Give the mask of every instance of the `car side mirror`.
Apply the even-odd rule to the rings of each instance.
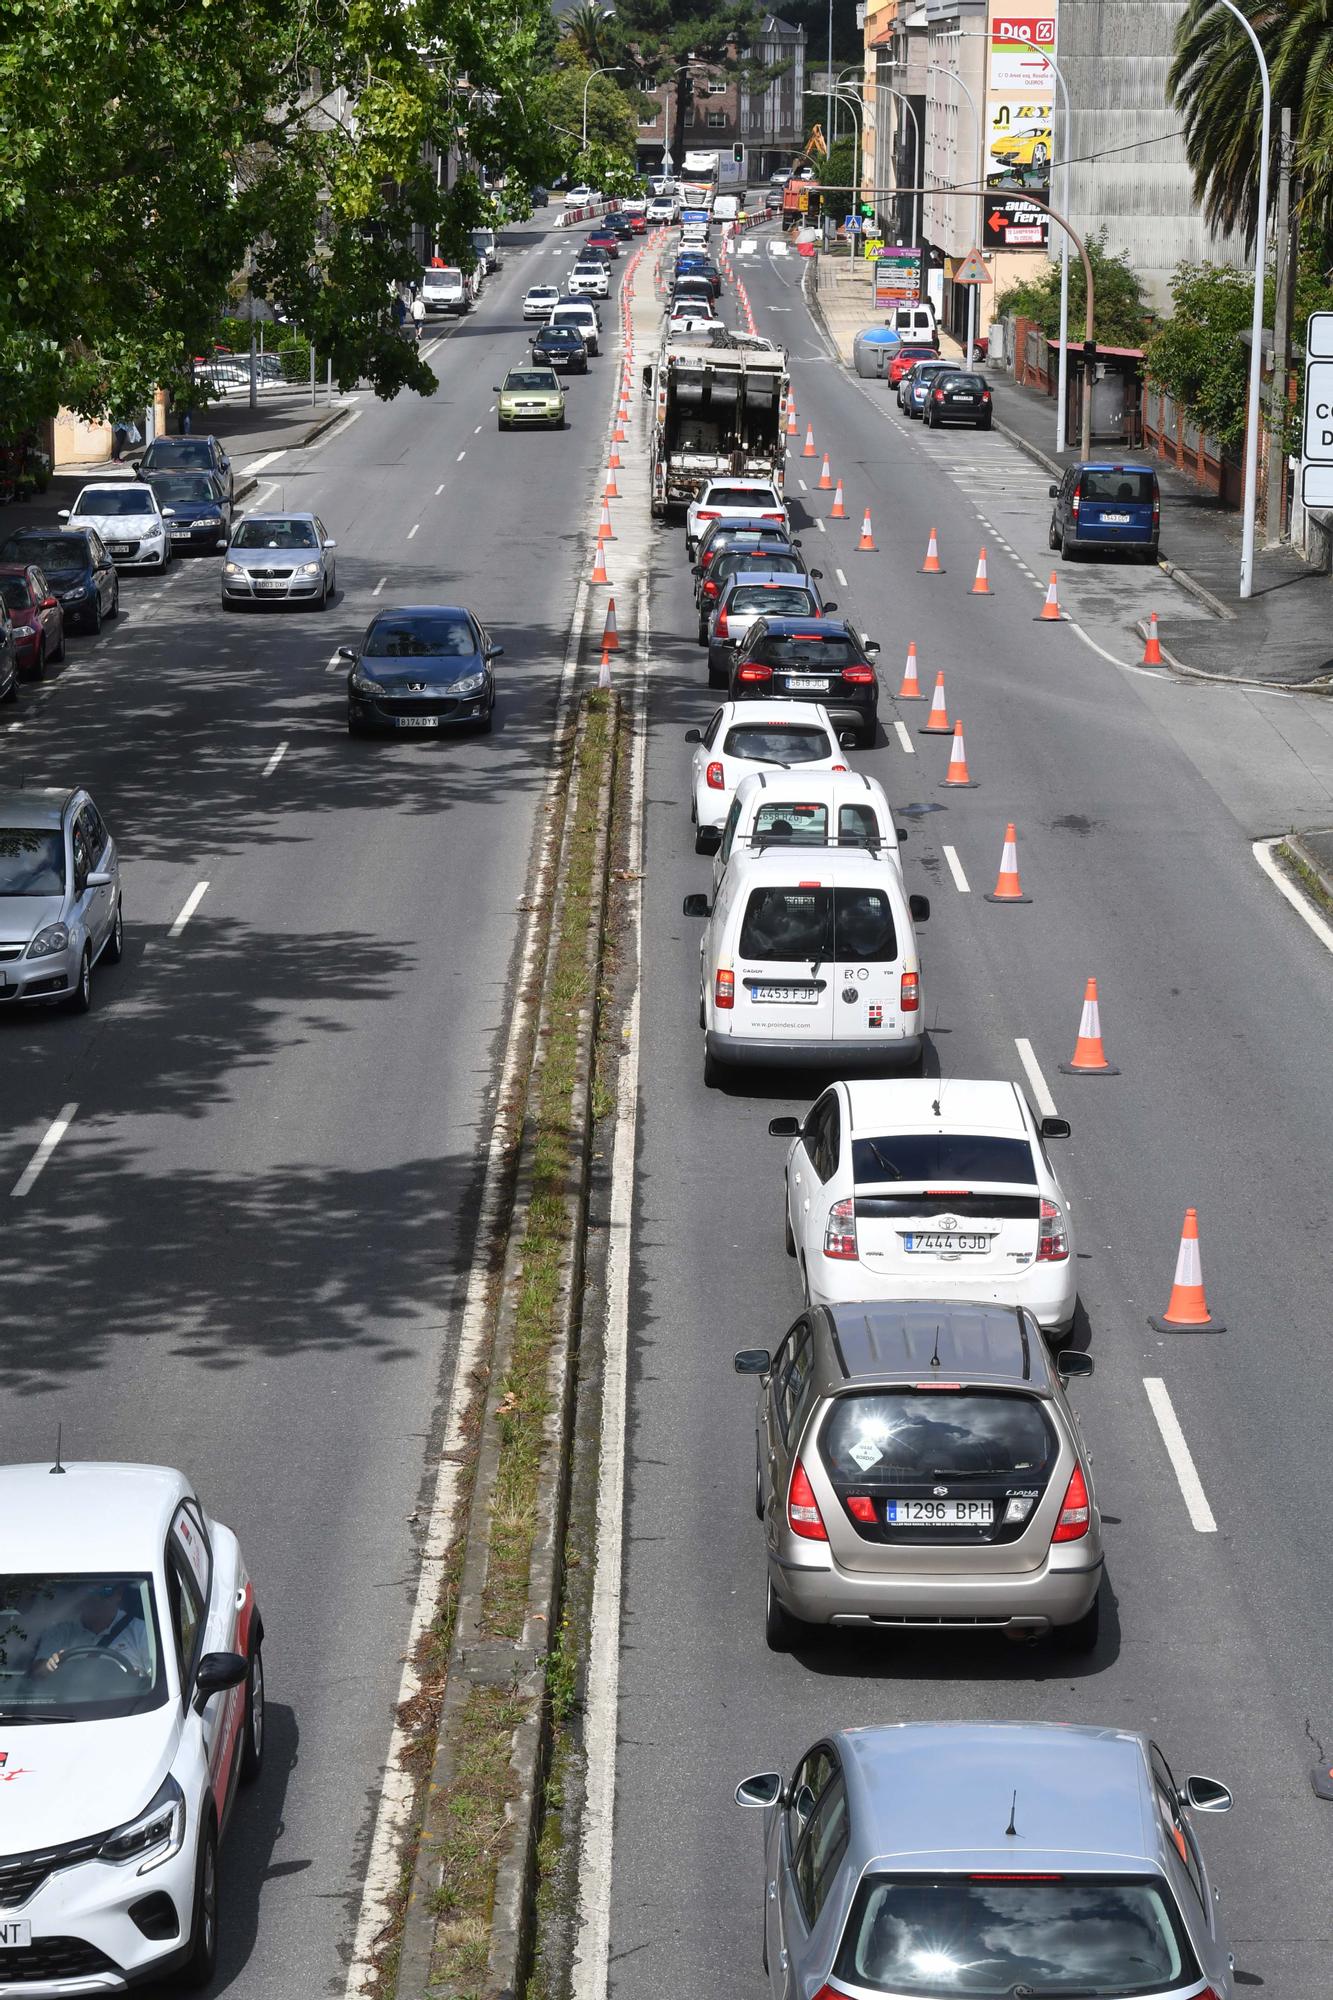
[[[808,573],[812,578],[818,581],[823,580],[823,570],[816,568],[811,568]]]
[[[492,392],[497,394],[501,392],[501,385],[492,385]]]
[[[70,517],[70,509],[59,509],[57,518],[63,521],[67,521]]]
[[[1073,1350],[1063,1350],[1056,1356],[1056,1370],[1063,1381],[1089,1377],[1093,1374],[1095,1365],[1094,1359],[1090,1354]]]
[[[1233,1795],[1227,1786],[1208,1777],[1195,1775],[1188,1778],[1185,1785],[1185,1797],[1188,1804],[1196,1810],[1203,1812],[1225,1812],[1230,1810],[1234,1802]]]
[[[1057,1116],[1046,1116],[1041,1119],[1039,1127],[1040,1135],[1044,1138],[1066,1138],[1070,1136],[1071,1129],[1069,1121]]]
[[[219,1692],[238,1686],[246,1680],[249,1670],[248,1660],[242,1654],[234,1652],[215,1652],[202,1655],[196,1672],[194,1701],[196,1708],[201,1710],[211,1696]]]
[[[872,657],[877,657],[881,650],[880,642],[870,641],[864,642],[864,649],[868,656]]]
[[[734,1372],[744,1375],[766,1375],[771,1372],[772,1362],[770,1351],[766,1348],[752,1348],[738,1351],[734,1357]]]
[[[501,645],[493,645],[485,649],[485,653],[484,657],[488,660],[496,659],[503,656],[505,652],[505,648]]]
[[[931,912],[930,900],[927,896],[914,893],[908,897],[910,915],[915,923],[924,923],[929,920]]]
[[[164,518],[173,517],[175,513],[174,507],[164,506],[160,510]]]
[[[780,1772],[767,1772],[747,1778],[738,1785],[735,1795],[737,1805],[752,1809],[767,1809],[777,1804],[783,1795],[783,1782]]]
[[[113,878],[107,871],[92,871],[86,878],[85,886],[89,888],[101,888],[111,886]]]
[[[136,476],[140,475],[141,464],[142,460],[130,460],[130,466],[131,470]]]
[[[332,538],[327,538],[324,543],[324,548],[333,549],[338,546],[336,539]]]
[[[49,594],[43,598],[41,608],[44,610],[50,610],[58,607],[59,599],[53,594]]]
[[[683,898],[683,915],[694,918],[707,919],[711,913],[711,908],[707,896],[701,893],[690,893]]]
[[[838,609],[838,601],[829,599],[823,602],[821,609],[821,614],[825,614],[833,612]]]
[[[337,647],[337,658],[354,663],[357,657],[355,648],[346,645]]]
[[[697,728],[693,728],[685,732],[684,739],[687,743],[699,744],[702,740],[701,733]]]
[[[908,829],[895,826],[894,831],[896,837],[900,842],[905,841],[908,837]]]
[[[839,743],[843,748],[850,749],[857,747],[858,736],[856,731],[844,731],[839,734]]]
[[[1054,498],[1058,498],[1059,492],[1059,486],[1055,484],[1051,484],[1048,488],[1048,496]]]
[[[784,1115],[770,1119],[768,1129],[770,1136],[789,1138],[800,1137],[803,1128],[801,1120],[792,1115]]]

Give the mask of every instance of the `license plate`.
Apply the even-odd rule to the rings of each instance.
[[[1131,517],[1125,513],[1103,512],[1101,518],[1105,523],[1118,524],[1129,524]]]
[[[257,582],[257,589],[261,591],[274,592],[285,592],[288,587],[285,580],[274,580],[262,579]]]
[[[131,552],[128,544],[114,543],[109,545],[109,553],[114,556],[128,556]]]
[[[29,1948],[32,1941],[30,1920],[9,1920],[0,1923],[0,1949]]]
[[[189,540],[191,532],[189,529],[174,529],[170,531],[172,541]]]
[[[898,1526],[928,1526],[992,1525],[994,1504],[990,1501],[946,1500],[891,1500],[886,1503],[885,1518],[887,1524]]]
[[[947,1254],[974,1254],[983,1253],[988,1249],[990,1238],[984,1233],[937,1232],[908,1232],[903,1236],[904,1248],[909,1252],[921,1252]]]
[[[971,397],[964,394],[951,394],[948,399],[951,403],[966,404],[971,404],[973,400]]]
[[[827,692],[830,684],[827,678],[822,679],[789,677],[786,682],[786,686],[794,691]]]
[[[813,986],[764,984],[750,986],[751,1000],[757,1004],[815,1004],[819,990]]]
[[[400,716],[395,718],[396,726],[400,728],[433,728],[438,726],[438,716]]]

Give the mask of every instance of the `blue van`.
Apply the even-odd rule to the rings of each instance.
[[[1156,473],[1148,466],[1088,460],[1067,469],[1059,485],[1051,485],[1048,492],[1054,503],[1049,530],[1049,545],[1068,560],[1090,548],[1134,550],[1144,561],[1158,561],[1160,498]]]

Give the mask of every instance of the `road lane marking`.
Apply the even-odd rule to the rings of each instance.
[[[457,461],[461,462],[464,458],[466,454],[464,449],[457,454]]]
[[[288,747],[288,740],[283,740],[277,746],[267,761],[263,769],[262,776],[267,777],[273,774],[285,754]]]
[[[434,497],[439,497],[444,492],[444,482],[436,486]]]
[[[1056,1105],[1045,1080],[1031,1043],[1028,1039],[1015,1037],[1015,1045],[1041,1114],[1045,1117],[1058,1117]]]
[[[378,580],[372,592],[372,597],[378,597],[382,592],[387,580],[387,576],[381,576]]]
[[[409,530],[406,538],[409,540],[413,539],[419,531],[420,523],[416,522]]]
[[[835,568],[835,576],[840,586],[846,588],[847,586],[847,580],[843,571],[839,568]]]
[[[1199,1533],[1216,1533],[1217,1524],[1204,1492],[1194,1461],[1163,1378],[1144,1377],[1144,1387],[1184,1499],[1192,1525]]]
[[[1275,849],[1282,844],[1277,838],[1254,842],[1251,849],[1260,868],[1274,883],[1287,901],[1329,951],[1333,951],[1333,930],[1311,906],[1285,874],[1275,858]]]
[[[802,492],[807,492],[808,488],[804,479],[798,476],[798,484]]]
[[[36,1149],[29,1163],[11,1190],[11,1198],[20,1199],[27,1196],[77,1113],[78,1103],[72,1102],[64,1105],[56,1119],[52,1121]]]
[[[819,532],[826,532],[825,523],[822,517],[816,518],[816,526]]]
[[[901,719],[895,719],[894,725],[901,747],[906,754],[915,754],[915,747],[905,726]]]
[[[285,455],[285,448],[280,448],[262,455],[245,468],[247,475],[252,476],[260,471],[265,469]]]
[[[482,427],[479,425],[474,428],[474,435],[479,435]]]
[[[175,938],[181,934],[201,902],[210,885],[208,881],[204,880],[198,883],[191,892],[176,919],[168,931],[168,938]]]
[[[335,650],[327,662],[327,670],[331,671],[337,668],[340,663],[341,656],[339,651]]]
[[[260,509],[269,500],[270,496],[279,490],[279,482],[274,482],[265,487],[262,493],[255,496],[253,504],[256,509]]]
[[[970,894],[970,886],[956,851],[952,846],[946,844],[941,848],[958,893]]]

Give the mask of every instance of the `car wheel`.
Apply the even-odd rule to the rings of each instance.
[[[1063,533],[1060,542],[1060,553],[1063,560],[1071,562],[1076,559],[1077,553],[1076,546],[1067,533]]]
[[[978,428],[982,430],[989,431],[992,427],[992,418],[988,416],[978,421]]]
[[[81,961],[77,985],[71,999],[71,1005],[74,1012],[82,1014],[89,1013],[91,1006],[91,957],[89,949],[85,947]]]
[[[32,678],[39,681],[44,677],[46,662],[45,648],[44,643],[39,647],[32,671]]]
[[[755,1469],[755,1509],[756,1517],[762,1521],[764,1517],[764,1499],[762,1466],[758,1439],[756,1436]]]
[[[251,1783],[258,1777],[262,1768],[265,1744],[265,1690],[261,1634],[251,1649],[246,1687],[240,1777],[242,1783]]]
[[[494,709],[493,700],[485,713],[476,723],[475,732],[480,735],[490,735],[493,729]]]
[[[497,431],[503,433],[508,428],[504,420],[497,416]]]
[[[114,617],[119,615],[119,599],[118,578],[113,587],[112,601],[110,611],[108,615]]]
[[[697,643],[701,646],[706,646],[707,642],[707,626],[706,622],[701,620],[698,626],[698,636]]]
[[[187,1989],[196,1990],[208,1985],[214,1976],[217,1958],[218,1898],[217,1837],[210,1817],[203,1830],[197,1867],[193,1914],[189,1953],[180,1973],[181,1982]]]
[[[109,964],[120,964],[124,953],[123,916],[122,898],[118,896],[111,930],[103,954]]]
[[[1055,1628],[1052,1636],[1062,1651],[1085,1655],[1094,1651],[1098,1641],[1100,1624],[1100,1590],[1086,1613],[1072,1624]]]
[[[327,609],[329,598],[329,588],[326,581],[322,586],[320,595],[315,602],[315,608],[322,613]]]
[[[873,748],[877,742],[878,732],[877,721],[872,719],[869,723],[858,728],[856,741],[858,748],[867,749]]]
[[[62,619],[60,639],[58,648],[52,655],[53,660],[58,663],[64,660],[66,652],[66,639],[64,625]]]
[[[765,1639],[769,1650],[779,1653],[789,1652],[798,1643],[800,1634],[800,1621],[793,1619],[775,1596],[770,1575],[766,1586]]]
[[[706,1049],[704,1060],[704,1088],[713,1089],[720,1088],[724,1080],[726,1066],[719,1062],[712,1052]]]
[[[1059,550],[1061,542],[1061,536],[1053,513],[1048,530],[1048,546],[1052,551]]]
[[[17,669],[12,669],[8,685],[1,699],[7,704],[11,704],[17,701],[18,693],[18,686]]]
[[[103,615],[100,596],[95,595],[91,614],[87,622],[86,629],[94,636],[99,635],[103,625]]]
[[[347,732],[350,737],[363,737],[368,733],[364,722],[353,714],[349,706],[347,717]]]

